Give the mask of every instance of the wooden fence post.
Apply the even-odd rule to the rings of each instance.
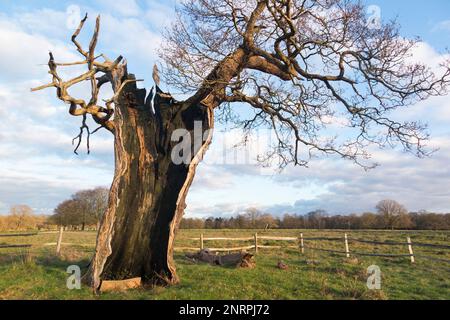
[[[256,232],[254,235],[254,239],[255,253],[258,253],[258,236]]]
[[[410,238],[408,235],[407,240],[409,253],[411,256],[410,255],[411,260],[411,263],[415,263],[414,252],[413,254],[412,243]]]
[[[58,238],[57,243],[56,250],[56,254],[59,255],[61,250],[61,246],[63,233],[63,226],[60,226]]]
[[[300,242],[301,252],[303,255],[304,251],[304,244],[303,233],[300,233]]]
[[[348,239],[347,233],[345,233],[344,237],[345,241],[345,245],[346,257],[349,258],[350,258],[350,254],[349,250]]]
[[[203,250],[204,248],[204,240],[203,233],[201,233],[200,238],[200,250]]]

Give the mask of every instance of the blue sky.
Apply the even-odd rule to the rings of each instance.
[[[428,1],[414,0],[384,0],[378,1],[366,0],[362,2],[368,5],[378,5],[381,9],[382,17],[385,19],[397,18],[402,27],[402,34],[406,36],[420,36],[423,40],[427,42],[437,49],[442,50],[450,46],[450,33],[448,29],[443,28],[439,28],[439,23],[448,21],[450,16],[450,2],[445,0],[432,0]]]
[[[69,116],[65,106],[56,99],[52,90],[31,94],[28,88],[48,81],[46,64],[48,50],[52,50],[59,60],[71,61],[78,56],[68,40],[73,30],[66,26],[74,4],[82,13],[89,12],[91,18],[85,29],[91,27],[95,14],[102,14],[102,26],[98,50],[112,57],[122,54],[127,58],[129,70],[146,79],[145,87],[151,86],[151,68],[157,60],[156,50],[161,40],[161,32],[173,18],[175,2],[136,0],[59,1],[53,0],[15,1],[1,0],[0,5],[0,42],[9,44],[0,50],[0,213],[7,213],[11,205],[20,203],[29,204],[39,213],[50,213],[58,203],[80,189],[110,185],[113,173],[113,153],[111,136],[105,133],[92,137],[92,155],[74,156],[71,141],[77,133],[80,119]],[[350,163],[336,158],[320,158],[312,162],[309,168],[288,168],[280,174],[268,174],[255,165],[240,165],[224,164],[216,161],[223,151],[223,145],[230,152],[230,143],[219,130],[204,163],[200,166],[188,199],[187,213],[191,216],[228,215],[238,213],[251,205],[277,214],[290,213],[304,213],[321,207],[332,213],[362,212],[373,209],[377,201],[387,198],[397,199],[411,210],[426,209],[450,213],[450,97],[441,97],[413,106],[401,115],[402,119],[421,119],[431,124],[432,146],[440,149],[432,158],[420,160],[396,150],[373,150],[373,159],[381,164],[379,168],[366,172]],[[379,5],[383,20],[397,17],[402,26],[402,34],[408,36],[420,36],[423,42],[416,54],[427,63],[441,59],[445,48],[450,47],[450,2],[446,0],[415,1],[398,0],[394,1],[364,1],[368,5]],[[86,40],[89,35],[87,31],[82,39]],[[85,93],[82,87],[77,94]]]

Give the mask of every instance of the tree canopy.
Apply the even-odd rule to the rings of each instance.
[[[450,78],[450,61],[443,61],[438,75],[431,67],[413,60],[414,50],[420,39],[406,39],[400,36],[398,24],[394,21],[371,25],[362,4],[356,1],[338,0],[187,0],[182,2],[176,21],[166,35],[160,56],[165,62],[164,77],[167,84],[193,96],[191,100],[216,99],[222,120],[230,120],[244,128],[246,133],[256,128],[267,127],[272,129],[277,140],[260,160],[269,163],[275,161],[282,167],[290,163],[306,166],[313,155],[323,153],[341,156],[367,168],[375,164],[366,161],[370,156],[367,146],[374,144],[384,147],[400,144],[407,151],[423,157],[430,152],[424,147],[428,136],[425,125],[419,121],[401,122],[390,116],[393,110],[406,107],[430,97],[445,94]],[[252,107],[252,115],[242,118],[233,103],[244,103]],[[337,122],[341,126],[336,130]]]
[[[54,211],[56,212],[51,216],[49,220],[52,223],[63,226],[81,226],[82,230],[86,225],[95,225],[99,222],[107,207],[108,195],[109,190],[105,188],[97,188],[90,190],[85,190],[75,193],[71,198],[60,203]]]

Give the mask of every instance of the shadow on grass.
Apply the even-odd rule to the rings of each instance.
[[[197,260],[189,258],[184,254],[175,254],[174,257],[178,266],[209,266],[213,268],[220,269],[237,269],[237,263],[235,264],[215,264]]]
[[[63,252],[59,255],[49,250],[42,250],[35,252],[28,250],[24,250],[0,254],[0,265],[7,267],[15,265],[20,265],[33,264],[42,267],[47,270],[50,270],[66,272],[68,266],[73,265],[78,265],[83,273],[86,271],[90,263],[90,255],[85,252],[80,252],[79,250],[69,249]]]

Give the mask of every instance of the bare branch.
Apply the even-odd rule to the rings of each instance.
[[[247,119],[234,121],[246,129],[264,126],[272,128],[280,142],[272,154],[283,157],[283,165],[292,164],[306,165],[310,157],[318,153],[335,154],[369,168],[373,165],[362,163],[369,158],[368,145],[389,146],[401,145],[407,151],[423,157],[429,154],[425,144],[429,137],[425,126],[419,122],[402,123],[390,118],[389,113],[434,96],[447,94],[450,81],[450,61],[442,61],[440,76],[424,63],[410,62],[419,40],[400,37],[396,22],[385,23],[378,29],[368,27],[365,9],[360,2],[344,0],[187,0],[183,4],[177,21],[171,31],[166,34],[166,41],[160,56],[167,63],[163,74],[167,83],[193,95],[187,102],[201,102],[213,108],[223,106],[231,111],[230,103],[243,102],[254,108],[254,114]],[[344,135],[337,130],[346,130]]]
[[[87,18],[87,13],[72,36],[72,41],[76,47],[77,51],[86,58],[82,61],[63,63],[56,63],[53,54],[49,53],[50,58],[48,63],[49,73],[52,77],[52,82],[48,84],[31,89],[32,91],[36,91],[52,87],[56,88],[57,97],[62,101],[69,104],[69,113],[74,116],[82,116],[82,125],[80,128],[80,133],[74,138],[73,142],[78,141],[75,150],[75,154],[80,146],[84,133],[87,133],[86,140],[88,152],[90,152],[89,143],[91,132],[86,122],[87,114],[90,114],[93,120],[102,127],[112,132],[114,131],[114,124],[112,120],[114,113],[114,109],[113,105],[125,83],[122,83],[122,76],[126,68],[126,64],[121,56],[112,61],[102,54],[95,56],[95,50],[97,45],[100,28],[100,16],[97,17],[94,31],[90,42],[88,51],[85,51],[82,46],[77,40]],[[87,64],[88,70],[84,73],[71,79],[65,81],[59,76],[56,68]],[[91,97],[87,103],[84,99],[72,97],[68,91],[69,88],[85,81],[90,81],[91,87]],[[99,90],[103,84],[110,82],[115,92],[113,98],[109,99],[104,107],[98,104]],[[103,63],[96,60],[103,57]],[[98,128],[93,132],[98,132]],[[103,75],[98,76],[99,72]]]

